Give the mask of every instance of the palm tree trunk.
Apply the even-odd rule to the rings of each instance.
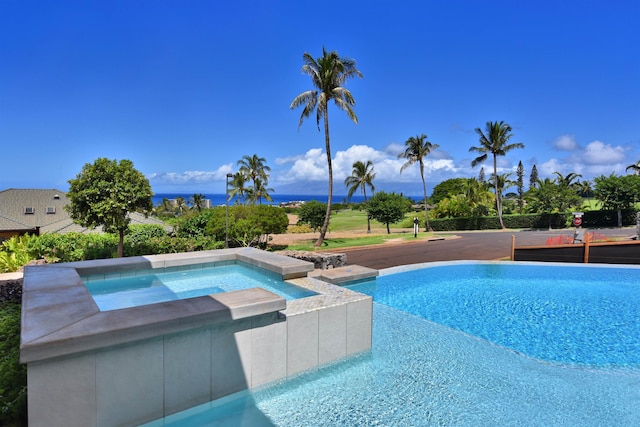
[[[332,176],[332,166],[330,144],[329,130],[328,115],[328,104],[324,113],[324,120],[325,140],[327,157],[329,178],[328,197],[327,208],[323,225],[321,229],[319,239],[315,242],[314,246],[318,247],[322,245],[328,228],[330,217],[332,205],[332,191],[333,187]]]
[[[428,214],[427,199],[426,182],[424,178],[424,167],[422,161],[420,161],[420,166],[421,176],[423,184],[424,205],[425,209],[425,231],[431,232],[433,231],[429,223]]]
[[[500,224],[502,229],[506,228],[503,221],[502,214],[502,209],[501,196],[498,187],[497,163],[497,158],[495,154],[493,155],[494,171],[494,186],[496,197],[496,206]]]
[[[371,233],[370,222],[370,217],[367,209],[367,233]],[[364,186],[363,187],[364,201],[365,207],[366,209],[366,204],[367,200],[366,195],[366,185]]]

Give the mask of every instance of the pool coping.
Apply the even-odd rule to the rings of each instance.
[[[252,248],[237,248],[220,250],[87,261],[26,267],[23,293],[22,328],[20,352],[20,362],[25,363],[146,339],[158,335],[159,331],[170,334],[213,323],[241,319],[287,309],[286,299],[260,288],[243,290],[109,311],[100,311],[80,277],[89,273],[98,274],[111,272],[116,268],[124,272],[142,268],[188,267],[193,264],[238,261],[265,269],[279,275],[285,280],[306,277],[307,273],[313,270],[313,264],[303,261]]]

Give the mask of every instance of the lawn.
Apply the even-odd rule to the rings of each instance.
[[[413,240],[411,241],[427,239],[433,235],[430,233],[425,233],[423,228],[416,239],[411,228],[403,228],[402,223],[390,224],[391,234],[387,234],[385,225],[373,220],[371,222],[371,234],[366,236],[330,238],[325,239],[322,246],[318,248],[314,246],[318,233],[312,238],[299,243],[288,245],[285,249],[292,250],[307,250],[311,251],[316,250],[337,249],[349,247],[383,244],[392,239]],[[365,211],[345,209],[333,213],[331,217],[329,228],[329,233],[343,233],[348,232],[365,234],[367,230],[367,216]],[[411,224],[415,212],[410,212],[405,215],[405,224]]]

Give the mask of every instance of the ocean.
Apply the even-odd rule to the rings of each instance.
[[[328,197],[325,195],[291,195],[275,194],[271,194],[273,202],[268,202],[263,199],[262,204],[271,204],[276,205],[285,204],[289,202],[315,200],[326,203]],[[186,200],[188,205],[190,198],[195,194],[177,193],[159,193],[154,195],[152,199],[154,206],[162,202],[165,197],[170,200],[181,197]],[[210,200],[210,206],[219,206],[225,204],[225,194],[208,194],[202,193],[205,198]],[[348,202],[346,195],[334,195],[332,199],[332,203],[344,203]],[[361,203],[364,199],[362,195],[355,195],[351,197],[350,202],[355,203]],[[230,205],[234,203],[235,199],[229,201]]]

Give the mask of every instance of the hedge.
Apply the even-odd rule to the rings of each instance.
[[[544,229],[548,228],[557,229],[570,227],[573,219],[572,212],[566,213],[511,215],[503,215],[503,221],[506,228],[519,229]],[[497,215],[492,217],[474,217],[458,218],[430,219],[430,224],[434,231],[479,230],[502,229]],[[613,210],[587,211],[582,217],[584,228],[618,227],[617,211]],[[622,210],[622,226],[636,225],[636,210],[632,209]]]

